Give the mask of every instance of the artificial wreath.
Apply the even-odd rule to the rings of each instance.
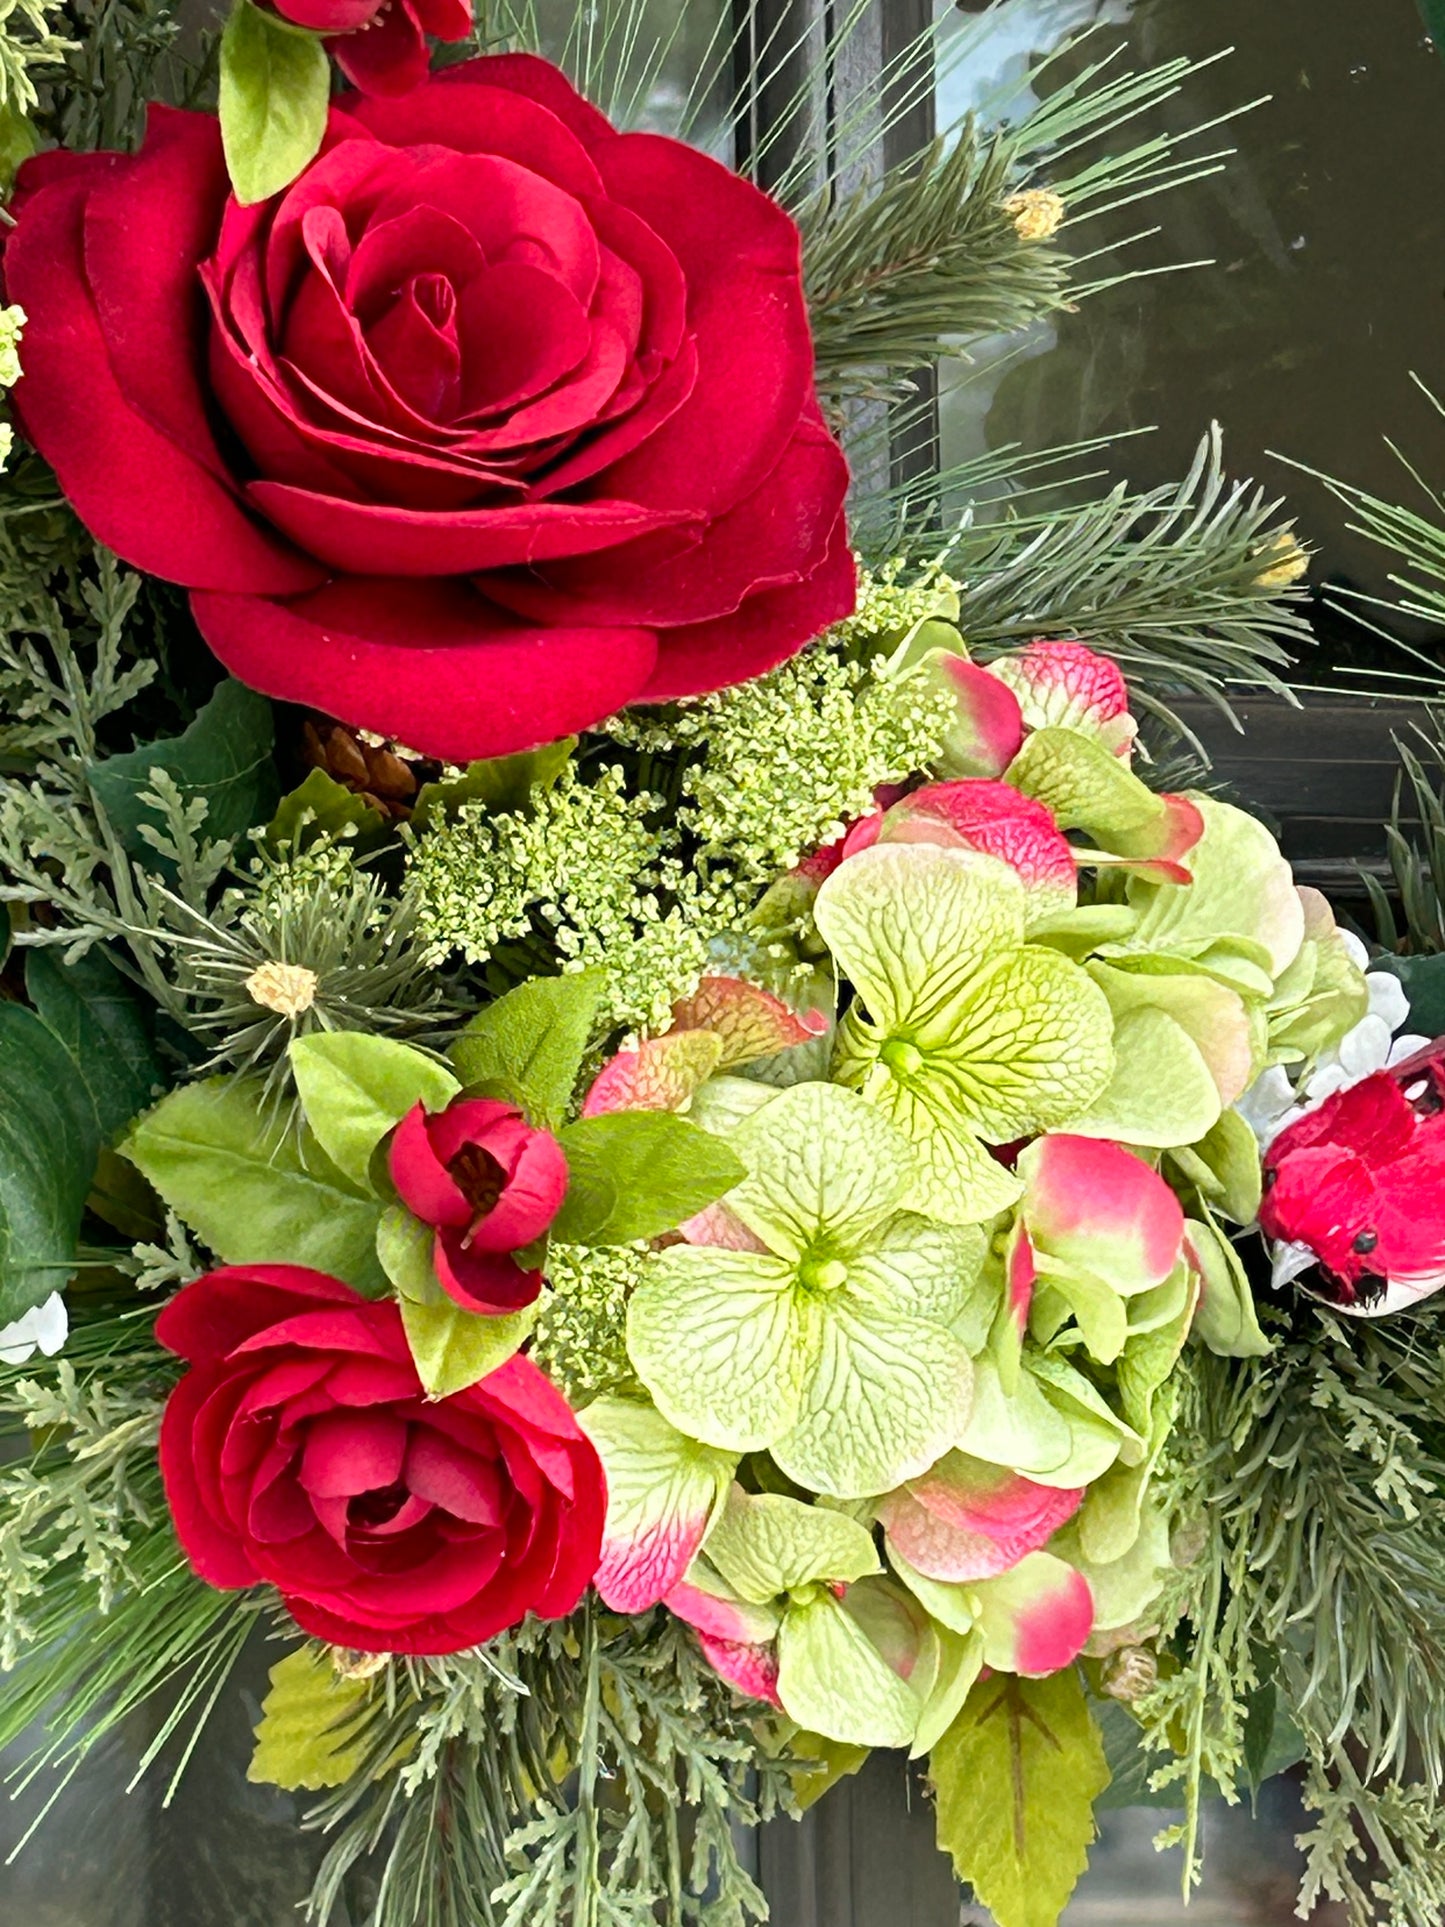
[[[807,1804],[877,1747],[925,1759],[943,1848],[1004,1927],[1053,1922],[1082,1870],[1105,1789],[1180,1804],[1190,1879],[1200,1798],[1307,1759],[1312,1888],[1347,1894],[1355,1916],[1426,1927],[1445,1895],[1436,1801],[1445,1715],[1445,1547],[1437,1517],[1442,1353],[1412,1307],[1439,1286],[1444,1073],[1399,984],[1291,873],[1268,829],[1184,767],[1170,695],[1278,670],[1304,557],[1269,504],[1223,482],[1213,445],[1178,490],[1088,498],[1022,457],[846,500],[848,463],[938,347],[1080,299],[1059,225],[1176,177],[1168,144],[1068,163],[1181,76],[1074,77],[1022,126],[955,142],[848,195],[846,143],[760,185],[672,133],[630,130],[623,86],[605,113],[582,86],[633,46],[625,3],[546,54],[532,29],[441,4],[240,6],[193,60],[153,6],[59,13],[34,0],[3,43],[10,193],[4,354],[18,431],[0,491],[3,890],[14,943],[0,1013],[0,1409],[25,1451],[0,1477],[0,1739],[41,1716],[58,1785],[127,1710],[158,1695],[184,1766],[245,1643],[277,1641],[251,1776],[311,1793],[331,1841],[310,1908],[364,1891],[375,1924],[740,1923],[766,1916],[734,1829]]]

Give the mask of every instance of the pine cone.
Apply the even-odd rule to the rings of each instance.
[[[303,757],[308,766],[324,770],[334,781],[361,797],[388,819],[399,820],[409,817],[419,786],[436,772],[437,766],[421,758],[412,757],[371,732],[353,731],[329,718],[308,718],[303,725]]]

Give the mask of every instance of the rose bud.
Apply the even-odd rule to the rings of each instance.
[[[329,50],[348,79],[363,93],[393,97],[408,92],[426,79],[431,65],[427,34],[451,43],[466,38],[472,27],[471,0],[274,0],[281,18],[329,37]]]
[[[543,1235],[560,1208],[569,1178],[562,1148],[548,1131],[531,1127],[517,1108],[496,1100],[462,1098],[433,1114],[419,1104],[400,1122],[391,1142],[388,1165],[400,1199],[417,1218],[436,1227],[434,1261],[440,1285],[456,1302],[471,1311],[496,1315],[512,1312],[534,1301],[541,1287],[541,1271],[522,1267],[513,1256]]]

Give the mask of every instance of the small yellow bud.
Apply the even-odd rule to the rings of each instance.
[[[305,966],[269,961],[259,966],[245,981],[245,987],[252,1000],[261,1006],[289,1018],[298,1016],[313,1006],[319,983],[318,974]]]
[[[1304,577],[1308,569],[1308,557],[1292,533],[1286,531],[1279,534],[1267,545],[1263,553],[1265,557],[1278,557],[1255,578],[1255,586],[1264,589],[1274,589],[1286,587]]]
[[[1046,188],[1032,188],[1016,192],[1002,202],[1003,211],[1012,218],[1019,237],[1027,243],[1050,240],[1061,226],[1065,215],[1065,201],[1056,191]]]

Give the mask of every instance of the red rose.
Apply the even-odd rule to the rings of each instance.
[[[591,725],[628,703],[692,695],[761,673],[853,607],[855,589],[842,511],[847,468],[816,407],[797,227],[773,201],[703,153],[657,134],[618,134],[551,65],[527,55],[463,62],[397,100],[343,95],[317,160],[272,201],[243,208],[229,195],[215,119],[156,107],[139,155],[46,153],[24,167],[6,259],[7,292],[29,315],[17,410],[92,532],[136,566],[189,587],[198,626],[227,667],[253,686],[454,760],[505,753]]]
[[[534,1301],[541,1289],[541,1272],[519,1266],[510,1254],[537,1241],[559,1211],[568,1184],[568,1167],[560,1145],[547,1131],[530,1127],[517,1108],[495,1100],[461,1099],[432,1115],[419,1103],[398,1125],[388,1154],[391,1174],[402,1202],[417,1217],[437,1228],[433,1256],[439,1282],[452,1298],[471,1311],[487,1314],[508,1313]]]
[[[399,96],[426,80],[431,62],[427,34],[451,43],[465,38],[472,28],[471,0],[275,0],[277,13],[290,22],[333,38],[328,48],[347,77],[364,93]]]
[[[436,1402],[424,1397],[394,1301],[367,1302],[332,1277],[294,1266],[256,1266],[215,1271],[185,1288],[159,1315],[157,1337],[192,1365],[167,1400],[160,1436],[160,1463],[177,1534],[199,1576],[220,1589],[274,1583],[300,1627],[319,1638],[361,1650],[437,1654],[477,1645],[532,1613],[557,1618],[574,1609],[598,1564],[606,1495],[601,1465],[561,1395],[529,1361],[519,1355],[467,1391]]]

